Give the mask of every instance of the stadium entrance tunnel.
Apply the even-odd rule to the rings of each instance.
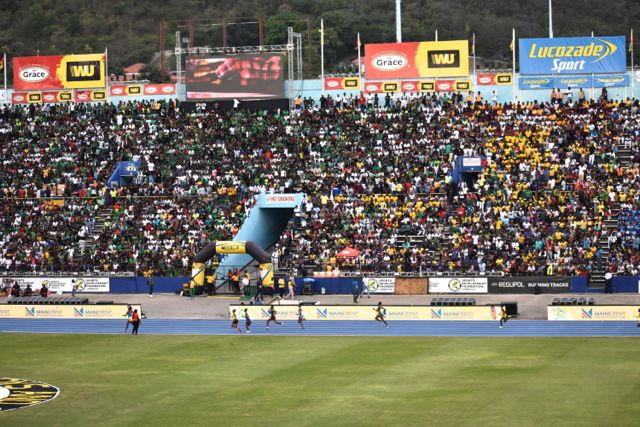
[[[197,254],[194,260],[192,275],[198,287],[204,283],[204,264],[216,254],[229,254],[220,263],[216,272],[217,286],[223,282],[221,278],[229,270],[246,266],[254,259],[258,262],[263,283],[272,284],[274,273],[270,255],[264,250],[276,244],[292,217],[295,209],[301,205],[305,197],[305,193],[275,194],[263,194],[259,195],[257,203],[251,210],[233,241],[221,242],[211,242]],[[196,275],[197,271],[201,271],[200,275]]]

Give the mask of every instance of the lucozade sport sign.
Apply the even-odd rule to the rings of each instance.
[[[520,71],[522,75],[533,74],[578,74],[601,73],[619,73],[626,72],[626,52],[624,35],[613,37],[585,37],[541,39],[519,39],[519,46]]]
[[[14,90],[21,91],[57,89],[71,89],[100,88],[105,87],[105,54],[68,55],[60,56],[45,56],[17,57],[13,58]]]

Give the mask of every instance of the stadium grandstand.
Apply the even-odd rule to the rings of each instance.
[[[0,267],[4,272],[74,272],[93,273],[137,272],[152,268],[160,275],[188,275],[192,256],[209,240],[232,240],[261,193],[301,192],[307,195],[274,249],[280,266],[306,272],[339,270],[348,272],[543,275],[638,274],[639,222],[640,104],[636,101],[534,102],[514,104],[472,103],[444,94],[397,95],[384,105],[374,97],[327,97],[316,103],[310,99],[291,112],[231,109],[208,112],[188,111],[175,102],[131,102],[114,105],[79,104],[5,107],[0,113],[0,192],[3,199],[1,216]],[[140,161],[142,171],[130,185],[108,188],[107,179],[119,161]],[[483,171],[455,180],[456,158],[481,158]],[[356,257],[340,258],[334,255],[347,244],[360,251]]]

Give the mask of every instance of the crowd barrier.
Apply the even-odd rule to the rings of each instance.
[[[295,277],[295,293],[302,294],[306,284],[314,294],[341,295],[352,294],[355,286],[362,291],[374,294],[417,295],[433,294],[438,295],[473,294],[545,294],[576,293],[580,294],[602,292],[602,289],[589,289],[587,277],[568,277],[528,276],[524,277],[506,276],[479,277],[467,276],[398,277],[317,277],[309,278]],[[60,291],[71,292],[72,280],[80,284],[77,293],[148,293],[147,277],[39,277],[15,277],[23,288],[28,284],[35,290],[40,288],[41,284],[46,282],[52,292]],[[154,293],[174,293],[190,280],[188,275],[179,277],[154,277]],[[612,293],[639,293],[640,276],[621,276],[612,278],[611,289]]]

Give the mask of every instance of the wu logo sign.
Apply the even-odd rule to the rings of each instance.
[[[71,62],[67,62],[67,81],[72,82],[94,81],[101,80],[101,70],[100,61],[79,61]]]
[[[460,67],[460,50],[432,50],[427,53],[428,59],[428,68],[445,68]]]

